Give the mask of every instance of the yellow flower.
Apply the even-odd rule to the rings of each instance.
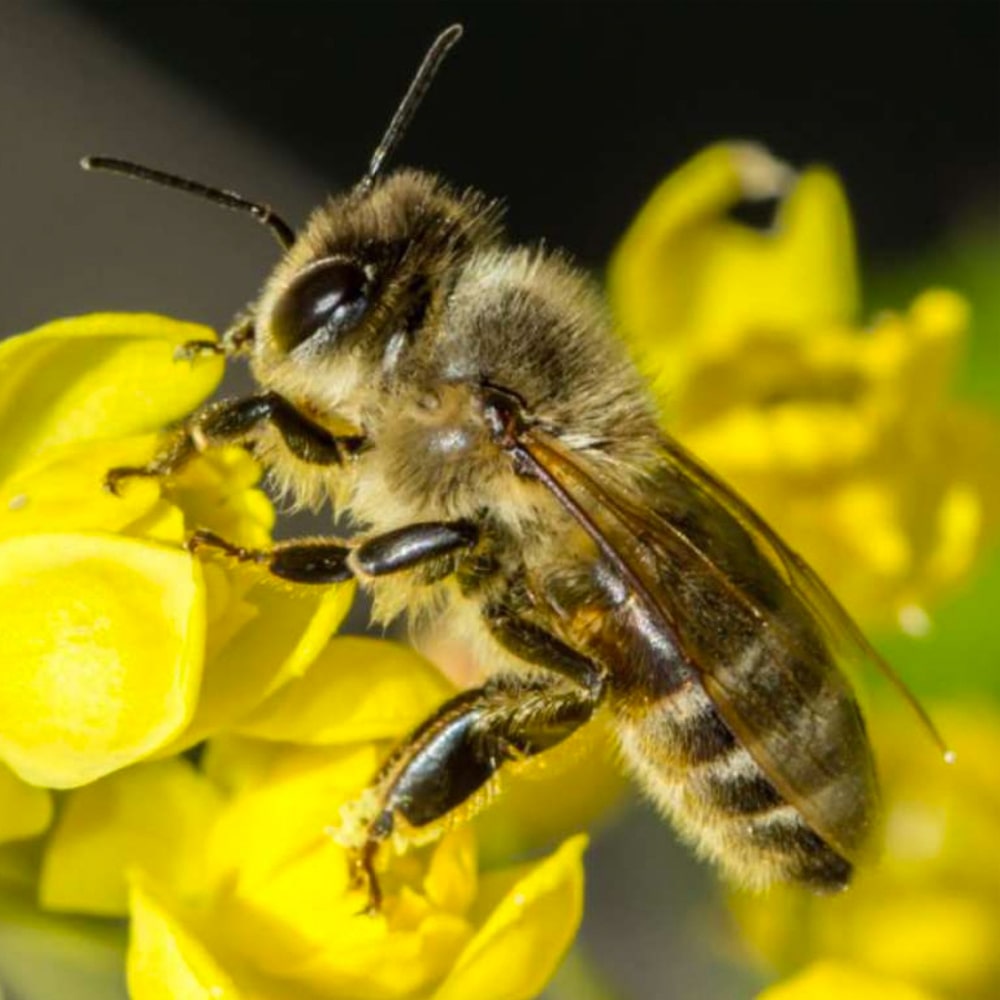
[[[231,450],[198,458],[169,485],[132,479],[117,498],[104,490],[104,475],[113,466],[144,464],[156,452],[159,429],[184,416],[215,390],[222,366],[215,358],[195,365],[174,363],[173,352],[184,341],[212,336],[205,328],[152,316],[100,315],[56,322],[0,344],[0,660],[0,761],[30,784],[62,789],[86,783],[151,755],[175,752],[248,713],[277,687],[303,671],[345,614],[353,593],[350,587],[294,592],[273,587],[260,571],[202,563],[183,550],[184,537],[194,526],[210,528],[246,545],[267,544],[273,519],[271,505],[255,485],[260,470],[243,451]]]
[[[870,974],[847,965],[833,962],[818,962],[789,981],[769,988],[759,995],[759,1000],[843,1000],[847,998],[854,1000],[935,1000],[933,995],[905,983]]]
[[[542,989],[576,932],[582,910],[582,837],[570,838],[546,857],[524,865],[480,871],[474,828],[464,825],[431,846],[400,855],[388,844],[380,857],[385,898],[379,914],[362,915],[368,888],[352,883],[349,851],[333,835],[342,811],[361,796],[391,746],[455,691],[448,681],[414,650],[374,639],[330,638],[351,602],[353,587],[298,588],[275,581],[259,568],[190,555],[183,543],[193,528],[206,528],[246,546],[268,546],[274,511],[256,486],[260,469],[242,450],[232,449],[201,455],[168,481],[128,480],[118,498],[103,489],[110,467],[145,464],[156,451],[160,431],[204,400],[220,379],[219,363],[176,364],[172,353],[181,342],[210,336],[204,329],[156,317],[107,315],[56,323],[0,345],[0,651],[0,842],[0,898],[19,899],[16,921],[42,927],[53,913],[129,920],[127,972],[132,997],[340,997],[528,1000]],[[39,912],[27,907],[24,892],[36,893]],[[51,789],[62,789],[55,822]]]
[[[735,896],[733,906],[749,942],[778,969],[794,968],[817,954],[949,998],[995,997],[1000,989],[1000,869],[995,863],[996,846],[1000,841],[1000,713],[990,707],[933,706],[933,714],[954,742],[958,761],[948,768],[940,763],[906,716],[881,719],[873,733],[879,753],[885,801],[885,831],[882,855],[871,868],[860,872],[851,890],[836,899],[812,897],[786,889],[762,897]]]
[[[858,326],[858,293],[851,221],[839,182],[829,171],[812,167],[798,176],[756,145],[719,145],[700,154],[661,184],[621,242],[610,267],[609,288],[617,318],[645,366],[656,373],[670,431],[749,499],[810,562],[854,613],[867,622],[896,618],[916,629],[924,622],[923,606],[964,577],[996,525],[1000,495],[1000,433],[994,420],[949,400],[948,389],[967,324],[967,306],[957,295],[939,289],[923,293],[906,312],[880,315],[867,327]],[[781,198],[773,229],[761,233],[726,216],[738,202],[761,197]]]
[[[139,764],[70,793],[44,851],[39,898],[46,909],[132,918],[127,974],[134,1000],[218,996],[269,998],[309,995],[326,998],[530,998],[538,994],[573,937],[581,915],[583,838],[572,838],[545,859],[526,865],[479,874],[473,828],[461,826],[430,847],[389,859],[383,875],[386,898],[379,914],[365,916],[366,887],[352,884],[348,853],[331,833],[339,812],[368,785],[386,749],[369,741],[396,737],[438,704],[449,688],[432,666],[411,650],[373,639],[335,639],[302,678],[274,696],[247,728],[258,736],[224,736],[210,742],[201,769],[182,758]]]

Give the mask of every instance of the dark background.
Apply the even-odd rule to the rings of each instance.
[[[865,249],[874,257],[906,252],[936,240],[957,216],[997,210],[1000,140],[999,5],[986,2],[907,3],[882,1],[852,4],[830,2],[742,3],[326,3],[158,4],[84,3],[80,5],[143,54],[331,178],[351,181],[361,171],[426,44],[446,24],[462,20],[467,30],[409,136],[399,158],[508,198],[515,234],[568,246],[590,264],[600,265],[629,216],[664,172],[694,150],[720,137],[757,137],[795,164],[826,160],[844,174],[862,227]]]
[[[894,265],[940,243],[957,227],[1000,227],[1000,4],[994,2],[844,2],[482,3],[201,2],[129,3],[0,0],[0,124],[5,139],[0,164],[7,238],[0,250],[0,270],[8,277],[0,317],[4,330],[24,328],[50,315],[103,307],[156,309],[222,325],[250,297],[275,257],[265,237],[211,207],[109,178],[82,176],[75,165],[82,152],[112,152],[230,187],[272,202],[296,223],[327,191],[356,181],[430,39],[445,25],[460,19],[467,28],[404,142],[396,162],[426,167],[506,199],[513,236],[563,246],[596,270],[657,180],[699,148],[721,138],[757,138],[794,164],[826,161],[844,177],[858,223],[861,255],[868,266]]]
[[[329,190],[357,180],[430,39],[447,24],[461,19],[467,28],[402,146],[397,162],[425,167],[507,199],[514,236],[564,246],[598,271],[640,203],[663,175],[705,144],[721,138],[759,138],[794,164],[827,161],[844,177],[858,224],[862,257],[870,268],[891,267],[949,242],[956,231],[971,228],[1000,232],[1000,4],[983,2],[619,3],[118,3],[0,0],[0,177],[5,231],[0,246],[0,329],[10,334],[60,315],[104,309],[144,309],[222,325],[251,296],[276,257],[272,242],[248,222],[180,196],[78,171],[75,163],[84,152],[120,154],[270,200],[295,223]],[[638,807],[629,821],[598,838],[589,855],[587,916],[581,940],[626,998],[745,997],[754,977],[738,959],[731,964],[716,882],[649,812]]]

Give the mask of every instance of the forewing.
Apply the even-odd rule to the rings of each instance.
[[[730,727],[784,797],[799,810],[812,828],[847,858],[857,859],[873,817],[876,794],[872,761],[861,714],[837,661],[876,656],[828,590],[744,502],[672,442],[665,439],[647,474],[626,484],[565,447],[557,439],[532,429],[523,444],[534,471],[594,539],[607,562],[669,634]]]
[[[664,439],[663,456],[679,475],[695,483],[701,492],[724,508],[755,540],[758,546],[772,564],[778,567],[788,585],[810,612],[841,667],[856,668],[873,667],[885,676],[912,708],[947,759],[952,755],[930,717],[893,668],[871,644],[843,606],[804,559],[786,545],[762,517],[730,488],[706,469],[675,441]]]

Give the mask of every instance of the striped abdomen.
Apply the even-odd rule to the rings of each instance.
[[[618,709],[621,745],[627,762],[651,796],[669,816],[685,838],[738,882],[760,888],[774,881],[797,881],[819,890],[833,891],[845,888],[852,874],[852,864],[808,825],[799,809],[784,799],[745,746],[737,740],[697,678],[692,676],[677,688],[647,703],[623,702]]]

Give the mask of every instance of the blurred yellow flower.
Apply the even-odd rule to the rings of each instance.
[[[0,844],[32,837],[44,832],[49,826],[53,811],[51,795],[47,790],[35,787],[26,783],[4,765],[0,763]]]
[[[925,291],[906,312],[880,315],[869,326],[858,326],[858,287],[851,220],[839,182],[829,171],[813,167],[798,175],[758,146],[734,144],[710,147],[665,180],[644,207],[614,254],[609,275],[610,296],[619,324],[644,364],[657,378],[670,431],[749,499],[811,563],[856,616],[868,622],[896,620],[915,632],[926,626],[925,605],[965,575],[995,527],[1000,509],[1000,430],[994,420],[947,398],[967,323],[967,305],[955,294],[941,290]],[[763,233],[728,216],[741,201],[771,197],[781,199],[772,230]]]
[[[733,903],[743,931],[756,950],[778,969],[791,969],[817,954],[926,990],[936,996],[970,1000],[997,996],[1000,989],[1000,872],[994,857],[1000,838],[1000,713],[988,706],[937,705],[932,713],[954,742],[958,761],[950,767],[940,765],[907,716],[882,717],[873,734],[879,756],[885,803],[885,833],[882,853],[876,865],[860,872],[850,891],[834,899],[822,899],[783,889],[762,897],[735,896]]]
[[[924,292],[905,312],[883,314],[861,327],[852,224],[841,187],[831,172],[813,167],[798,175],[758,146],[731,144],[708,148],[663,182],[634,222],[610,263],[610,294],[619,324],[657,381],[669,430],[748,498],[796,549],[802,552],[859,619],[919,631],[927,626],[926,606],[967,575],[996,527],[1000,496],[1000,430],[994,418],[952,401],[948,395],[968,322],[968,305],[944,289]],[[854,996],[913,998],[995,996],[1000,988],[1000,875],[990,859],[1000,836],[1000,786],[993,763],[1000,752],[1000,719],[986,707],[931,712],[958,752],[958,764],[945,768],[917,728],[880,711],[873,729],[886,796],[885,854],[873,868],[861,871],[850,891],[835,899],[819,899],[785,888],[761,897],[735,896],[733,905],[747,939],[772,966],[787,973],[823,957],[791,980],[765,991],[766,1000]],[[777,198],[774,225],[761,232],[734,219],[730,211],[742,201]]]
[[[844,964],[825,961],[816,963],[800,974],[788,981],[772,987],[759,994],[758,1000],[866,1000],[935,1000],[933,995],[905,983],[870,974]]]

